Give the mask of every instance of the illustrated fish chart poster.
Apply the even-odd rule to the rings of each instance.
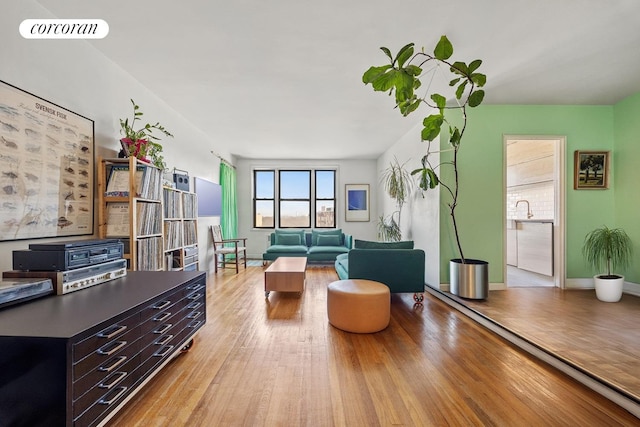
[[[69,110],[49,102],[0,80],[0,241],[64,236],[93,235],[94,122]]]

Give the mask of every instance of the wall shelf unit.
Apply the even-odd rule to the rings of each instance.
[[[98,232],[100,238],[120,238],[125,244],[125,254],[129,270],[160,271],[164,269],[163,204],[162,195],[162,170],[132,157],[125,159],[100,159],[98,175],[98,192],[99,200],[98,215],[99,219]]]
[[[165,247],[164,254],[164,269],[170,271],[199,271],[197,228],[197,197],[195,193],[164,187],[163,192],[164,216],[164,243]]]

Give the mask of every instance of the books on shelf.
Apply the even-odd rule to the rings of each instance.
[[[163,264],[164,260],[163,255],[163,246],[162,237],[158,236],[159,237],[153,237],[141,239],[137,242],[137,270],[143,270],[152,271],[163,270]]]
[[[130,232],[129,217],[129,203],[107,203],[106,208],[106,237],[128,237]]]
[[[136,218],[137,232],[138,236],[143,236],[161,234],[162,232],[162,206],[160,203],[148,202],[137,202],[137,214]]]
[[[165,219],[181,218],[180,203],[181,193],[172,189],[164,188],[163,191],[164,215]]]
[[[165,221],[165,231],[164,235],[165,239],[165,250],[173,250],[182,246],[181,221]]]
[[[183,209],[183,218],[190,219],[195,219],[197,216],[197,195],[194,193],[182,193]]]
[[[185,220],[183,224],[184,224],[184,245],[187,246],[197,244],[196,221],[194,220]]]
[[[160,185],[162,178],[162,174],[160,170],[151,166],[146,166],[138,164],[136,168],[134,189],[136,197],[155,200],[160,200],[162,189]],[[125,197],[129,196],[130,187],[129,183],[130,177],[130,169],[128,164],[115,164],[110,166],[110,172],[108,175],[105,196],[121,196]]]

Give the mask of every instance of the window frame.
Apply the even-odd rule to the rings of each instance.
[[[327,229],[334,229],[338,228],[338,219],[337,212],[338,206],[337,191],[338,187],[337,184],[338,169],[329,167],[319,168],[296,168],[286,167],[282,168],[275,167],[271,168],[254,168],[252,171],[253,181],[252,185],[253,201],[253,217],[252,221],[254,229],[267,230],[272,230],[276,228],[291,229],[310,229],[314,228]],[[309,198],[281,198],[281,172],[309,172]],[[300,226],[283,226],[280,214],[282,201],[301,201],[308,202],[309,206],[309,225],[304,227]],[[274,180],[273,198],[257,198],[257,177],[259,172],[272,172]],[[333,172],[333,198],[317,198],[317,172]],[[262,201],[270,201],[272,204],[274,217],[272,226],[259,226],[256,224],[257,216],[257,204]],[[318,203],[324,201],[333,201],[333,226],[319,226],[317,222],[317,211]]]
[[[277,175],[275,169],[254,169],[253,172],[253,227],[257,229],[273,229],[275,228],[277,212],[276,209],[276,202],[277,198],[276,187],[276,179]],[[257,198],[257,186],[258,178],[257,180],[258,173],[263,173],[266,172],[271,172],[273,175],[273,198]],[[256,222],[257,218],[257,206],[258,202],[263,202],[265,201],[271,201],[272,205],[273,217],[273,225],[269,226],[258,226]]]

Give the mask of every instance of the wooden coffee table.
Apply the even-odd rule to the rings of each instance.
[[[265,271],[265,297],[268,298],[270,291],[295,292],[302,292],[304,289],[305,276],[307,261],[307,257],[278,257]]]

